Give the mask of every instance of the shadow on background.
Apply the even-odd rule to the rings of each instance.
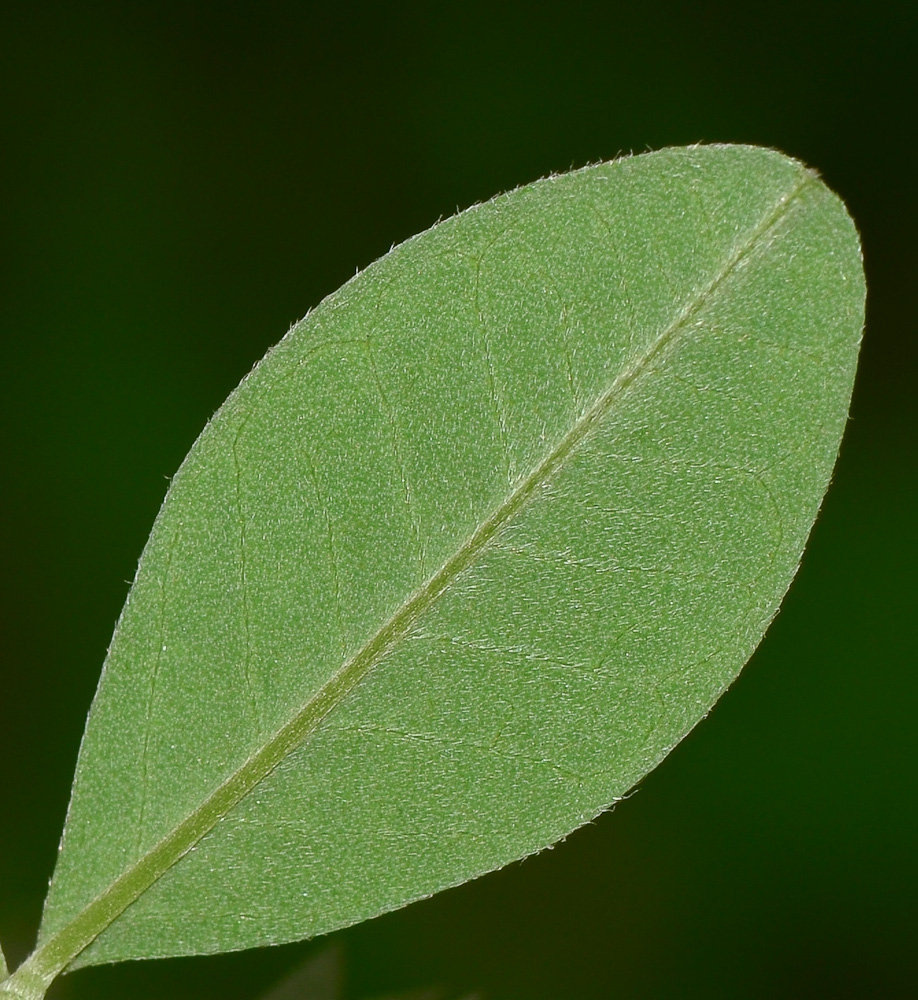
[[[394,244],[459,208],[540,176],[627,152],[704,140],[770,144],[815,165],[846,201],[863,235],[870,292],[867,330],[852,419],[835,480],[796,584],[760,652],[716,711],[630,799],[550,852],[341,934],[351,998],[438,984],[499,1000],[599,997],[654,998],[905,997],[915,982],[916,892],[914,573],[915,147],[900,106],[915,89],[914,5],[672,3],[638,14],[615,3],[402,5],[189,3],[7,4],[0,18],[0,328],[3,334],[3,629],[0,939],[15,964],[30,948],[63,817],[82,727],[115,618],[170,475],[210,415],[259,357],[311,306]],[[253,998],[318,947],[309,943],[215,958],[130,964],[81,972],[54,986],[55,997]]]

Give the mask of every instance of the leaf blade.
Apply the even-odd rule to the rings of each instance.
[[[192,823],[189,840],[174,845],[175,856],[151,890],[121,915],[71,967],[141,954],[176,954],[198,935],[192,950],[217,950],[317,933],[401,903],[544,846],[596,813],[622,794],[700,718],[752,651],[788,582],[830,472],[848,403],[860,321],[857,312],[857,289],[848,296],[845,323],[835,320],[829,326],[844,327],[846,362],[827,372],[822,358],[819,378],[832,390],[816,473],[806,477],[811,458],[793,465],[792,474],[805,481],[794,500],[807,509],[793,518],[796,534],[788,531],[773,486],[765,477],[769,460],[780,461],[782,448],[794,447],[794,440],[766,449],[747,426],[739,458],[719,439],[720,453],[708,441],[704,462],[684,463],[674,495],[672,462],[652,464],[660,450],[658,406],[662,403],[650,391],[642,403],[627,411],[632,447],[623,451],[621,428],[614,449],[601,454],[606,468],[628,483],[627,461],[639,457],[652,471],[637,482],[642,489],[625,487],[607,509],[635,526],[658,523],[653,510],[637,502],[649,483],[655,503],[684,513],[710,501],[710,478],[729,480],[729,502],[722,497],[712,521],[709,511],[707,540],[724,548],[724,538],[732,538],[730,558],[743,560],[732,519],[741,518],[743,503],[781,527],[765,551],[757,551],[759,562],[742,577],[764,576],[780,554],[780,572],[769,582],[768,596],[747,601],[741,642],[733,641],[728,663],[717,660],[722,651],[683,639],[679,654],[706,666],[701,680],[681,674],[675,666],[669,674],[659,673],[648,687],[641,679],[609,672],[607,663],[594,674],[584,668],[583,657],[591,643],[608,659],[637,633],[644,653],[672,661],[672,650],[649,630],[660,625],[659,614],[644,621],[639,607],[627,622],[616,622],[615,643],[582,616],[571,619],[591,640],[565,651],[556,637],[566,631],[560,618],[554,621],[555,637],[546,637],[538,627],[538,614],[528,613],[524,643],[507,625],[514,622],[514,608],[501,606],[504,580],[522,579],[529,590],[516,598],[534,603],[551,619],[552,599],[570,612],[572,592],[599,614],[597,595],[622,597],[616,588],[603,590],[607,577],[614,574],[640,589],[641,567],[622,560],[604,564],[599,543],[577,552],[578,539],[569,533],[580,509],[558,518],[558,503],[575,495],[610,502],[600,495],[599,481],[591,473],[574,488],[567,464],[576,469],[584,454],[584,441],[595,443],[604,437],[598,431],[610,418],[611,402],[635,382],[645,385],[651,376],[663,378],[670,423],[668,446],[684,458],[693,454],[691,436],[705,432],[697,424],[697,395],[719,391],[718,408],[704,410],[717,435],[738,418],[723,399],[741,382],[743,367],[734,365],[726,389],[710,389],[716,383],[717,359],[729,354],[721,344],[716,359],[704,355],[718,322],[734,333],[749,326],[749,318],[709,309],[714,292],[728,280],[740,281],[756,270],[746,263],[760,250],[772,252],[775,227],[806,201],[810,215],[830,205],[832,225],[843,228],[836,201],[792,161],[759,151],[698,150],[639,157],[604,169],[627,175],[628,183],[607,184],[608,174],[575,174],[590,185],[616,187],[600,211],[589,197],[585,206],[578,193],[579,226],[566,228],[558,217],[553,237],[583,238],[584,219],[590,219],[590,232],[606,233],[605,252],[611,259],[618,237],[612,228],[623,220],[621,204],[627,202],[626,219],[645,218],[655,210],[669,225],[675,224],[672,203],[665,212],[651,204],[659,194],[658,172],[662,164],[670,199],[684,211],[712,196],[705,186],[692,190],[693,171],[730,174],[731,185],[722,180],[717,202],[726,218],[726,223],[702,205],[691,218],[719,232],[712,248],[686,228],[681,246],[675,238],[652,244],[667,263],[657,274],[640,267],[650,244],[642,235],[624,250],[615,276],[630,287],[609,305],[605,275],[583,278],[570,265],[576,258],[547,252],[543,244],[521,267],[518,238],[515,253],[498,259],[502,243],[515,240],[525,209],[551,188],[574,182],[555,180],[509,195],[489,215],[487,207],[426,235],[394,255],[402,275],[392,273],[391,257],[318,309],[307,332],[288,338],[248,382],[243,384],[189,455],[189,464],[177,478],[129,600],[143,606],[151,623],[140,630],[143,642],[131,636],[130,613],[121,621],[82,756],[61,866],[56,874],[42,933],[48,943],[113,879],[112,872],[151,856],[164,831],[177,829],[176,815],[200,819],[202,782],[185,782],[175,795],[175,779],[195,756],[224,764],[231,775],[245,774],[244,767],[270,744],[264,739],[281,713],[272,714],[270,686],[259,667],[268,658],[253,611],[287,609],[276,615],[271,628],[280,629],[291,603],[278,603],[276,592],[262,580],[268,572],[259,562],[253,532],[264,528],[265,508],[244,510],[249,493],[242,471],[260,461],[262,470],[270,468],[282,481],[274,493],[271,524],[290,523],[276,514],[296,487],[305,499],[292,515],[301,516],[306,505],[315,514],[308,538],[323,558],[313,563],[322,584],[297,599],[325,624],[324,645],[316,644],[303,655],[302,640],[293,642],[302,663],[310,657],[330,663],[351,653],[348,665],[326,673],[324,679],[296,675],[277,703],[288,706],[305,689],[312,698],[331,693],[336,725],[327,725],[322,740],[310,739],[310,761],[294,749],[310,734],[318,733],[328,712],[322,711],[273,747],[280,755],[261,758],[261,771],[257,767],[240,787],[242,804],[252,788],[268,804],[261,813],[255,796],[234,810],[227,799],[207,816],[207,836]],[[336,845],[323,833],[302,824],[300,795],[291,795],[289,782],[294,771],[302,793],[302,775],[313,775],[321,760],[331,774],[336,766],[358,767],[363,755],[385,762],[395,775],[406,766],[409,774],[436,774],[441,795],[445,788],[462,789],[469,772],[482,782],[486,795],[467,787],[450,808],[452,812],[411,803],[411,790],[397,777],[373,786],[378,796],[364,802],[357,786],[349,792],[354,815],[343,820],[332,812],[322,818],[345,824],[349,839],[363,846],[344,854],[353,867],[373,855],[374,843],[365,836],[373,817],[385,820],[373,878],[385,897],[366,901],[366,878],[342,890],[326,909],[334,915],[322,924],[299,887],[305,883],[290,860],[295,854],[315,885],[321,884],[322,870],[331,869]],[[511,675],[492,685],[489,696],[501,691],[507,702],[504,722],[478,703],[468,730],[449,736],[451,719],[443,717],[443,704],[456,715],[482,699],[475,682],[503,668],[501,658],[562,675],[564,682],[548,684],[553,699],[571,698],[570,671],[584,674],[575,699],[583,713],[592,698],[638,700],[627,730],[616,733],[619,751],[628,750],[627,766],[621,763],[615,777],[579,774],[584,754],[555,754],[565,760],[547,762],[522,750],[539,744],[538,727],[517,707],[526,704],[525,681]],[[111,748],[126,713],[130,721],[151,720],[151,707],[159,696],[176,717],[172,719],[172,740],[197,714],[175,710],[167,670],[175,669],[168,655],[174,637],[165,624],[179,604],[208,609],[208,603],[218,605],[216,620],[242,623],[217,631],[217,658],[236,674],[232,700],[212,692],[220,710],[211,713],[211,726],[191,752],[171,760],[167,751],[156,756],[155,742],[163,735],[148,724],[116,779],[122,785],[112,790],[109,770],[101,766],[105,755],[97,746]],[[253,931],[239,918],[258,896],[258,880],[250,875],[245,886],[220,885],[221,898],[230,899],[221,923],[213,920],[213,878],[206,873],[227,864],[241,866],[265,842],[265,815],[285,820],[287,832],[269,838],[272,859],[281,859],[298,888],[283,885],[284,916]],[[323,357],[322,379],[312,375],[313,410],[306,411],[298,398],[287,414],[315,427],[330,413],[322,463],[296,438],[304,456],[291,475],[282,450],[289,438],[272,426],[263,399],[296,384],[296,371],[312,358]],[[400,379],[391,359],[407,356],[381,352],[377,357],[374,340],[383,328],[379,307],[398,285],[396,320],[412,310],[427,320],[414,325],[431,336],[432,347],[422,366],[415,356],[403,364],[414,363],[425,377]],[[204,469],[205,485],[189,492],[199,498],[202,490],[219,510],[225,551],[235,552],[230,574],[206,559],[210,579],[193,574],[187,567],[221,536],[210,523],[200,527],[176,499],[195,471]],[[649,529],[648,541],[672,557],[669,575],[679,582],[665,582],[650,591],[656,601],[678,604],[680,590],[694,586],[692,610],[702,605],[710,564],[681,567],[673,540]],[[536,315],[538,322],[527,315],[530,329],[537,330],[528,358],[509,365],[520,324],[513,323],[512,309],[501,306],[501,290],[514,287],[515,280],[555,290],[547,292],[535,306],[510,305]],[[514,828],[517,813],[494,802],[511,785],[513,806],[539,801],[539,790],[554,781],[565,788],[521,848],[519,836],[510,844],[500,827]],[[465,352],[458,359],[475,358],[475,384],[447,416],[465,418],[463,435],[443,433],[443,388],[457,359],[450,337],[456,337]],[[397,804],[410,802],[423,835],[414,837],[414,890],[406,873],[393,878],[385,869],[407,835]],[[350,497],[335,495],[327,470],[352,442],[371,441],[384,453],[385,462],[348,451]],[[800,347],[782,341],[780,325],[771,330],[770,365],[785,368],[782,385],[798,388],[792,368],[800,365]],[[90,816],[101,804],[131,803],[125,811],[137,820],[127,840],[123,829],[100,834]],[[136,672],[117,664],[128,663],[144,641],[149,648],[144,699],[135,698],[134,716],[124,710],[124,698],[137,682]],[[589,314],[593,325],[583,330],[569,316],[577,313],[574,292],[586,284],[601,307]],[[673,369],[664,348],[672,331],[683,331],[680,343],[682,385],[666,379],[667,364]],[[436,691],[435,701],[441,706],[437,727],[413,701],[412,687]],[[737,180],[753,175],[760,188],[751,207],[735,210]],[[491,592],[491,607],[498,607],[483,630],[468,608],[475,606],[475,593]],[[441,297],[439,317],[448,329],[438,342],[428,328],[431,288]],[[209,693],[201,678],[182,675],[183,697],[192,704]],[[423,473],[460,468],[445,490],[426,489]],[[456,672],[449,677],[452,689],[427,667],[447,650]],[[611,362],[607,330],[615,321],[630,326]],[[392,668],[386,676],[413,678],[410,684],[394,682],[387,687],[371,670],[384,657]],[[221,714],[235,700],[228,719],[248,736],[240,752],[236,733],[231,740],[220,730],[228,726]],[[444,875],[442,847],[460,844],[461,863]],[[293,578],[285,569],[290,550],[269,549],[275,570],[287,582]],[[404,277],[412,268],[428,268],[424,292],[417,292]],[[393,546],[394,538],[403,557],[388,560],[383,574],[372,556]],[[362,579],[372,595],[364,604],[341,599],[353,593],[355,579]],[[541,324],[550,325],[552,307],[568,310],[568,321],[554,323],[553,337],[543,337]],[[783,289],[770,279],[765,300],[753,296],[743,301],[760,306],[763,300],[774,306]],[[457,320],[442,306],[457,291],[466,308]],[[291,855],[289,841],[294,836],[305,837],[307,861],[295,851]],[[849,239],[844,273],[851,288],[856,284]],[[426,452],[416,442],[426,439],[418,432],[433,425],[441,433],[432,435]],[[343,529],[362,526],[368,537],[360,545]],[[676,715],[661,727],[668,699],[677,699]],[[175,899],[191,904],[190,916],[176,919]],[[734,157],[733,170],[712,167],[713,158]],[[401,703],[402,723],[386,714],[385,705]],[[601,741],[589,735],[592,760],[602,757]],[[542,236],[530,228],[521,237],[523,243],[538,243]],[[447,833],[432,847],[438,814]],[[599,542],[609,519],[593,518]],[[680,415],[687,430],[682,437],[670,426]],[[405,661],[404,649],[425,647],[410,663]],[[705,336],[692,339],[693,325],[701,317]],[[809,261],[804,239],[794,256]],[[439,534],[432,529],[439,519],[451,527]],[[382,508],[373,503],[374,491],[387,498]],[[370,633],[356,653],[354,636]],[[601,582],[583,583],[583,574],[593,573]],[[551,718],[548,699],[535,700]],[[567,785],[578,785],[572,807]],[[332,799],[336,788],[326,782],[324,794]],[[711,452],[723,458],[719,470],[711,460]],[[418,633],[417,626],[426,615],[433,619]],[[397,402],[411,396],[411,412]],[[811,410],[812,385],[803,387]],[[195,658],[207,681],[207,663]],[[177,590],[170,609],[166,590]],[[172,940],[161,931],[168,918]],[[464,590],[456,583],[471,571]],[[783,405],[790,405],[789,392],[779,396]],[[258,449],[269,452],[269,459],[257,459]],[[678,289],[675,306],[666,293]],[[418,857],[421,857],[424,878],[418,878]],[[373,631],[374,616],[386,624]],[[482,280],[493,269],[500,279]],[[510,727],[512,739],[502,733],[501,724]],[[189,547],[188,530],[199,532]],[[540,568],[519,570],[535,560]],[[568,725],[577,714],[561,714]],[[313,892],[329,897],[329,886]],[[288,782],[286,792],[278,792],[278,783]],[[554,548],[542,544],[547,537],[555,541]],[[366,676],[372,683],[355,689]],[[796,351],[792,365],[785,356]],[[555,736],[563,745],[561,726]],[[201,922],[209,923],[203,939]],[[708,266],[714,256],[720,268]],[[264,899],[254,909],[268,908]],[[209,911],[203,922],[201,904]]]

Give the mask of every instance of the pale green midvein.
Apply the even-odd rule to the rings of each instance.
[[[543,483],[561,468],[568,457],[605,418],[615,400],[644,371],[671,346],[677,333],[688,325],[724,281],[788,211],[794,201],[813,177],[807,172],[787,195],[783,196],[742,246],[737,248],[712,280],[574,425],[558,445],[425,585],[417,591],[356,655],[341,668],[285,727],[228,779],[179,826],[83,910],[69,924],[46,941],[10,978],[0,984],[0,996],[13,996],[28,1000],[39,1000],[54,978],[137,898],[171,868],[292,751],[301,745],[316,727],[405,636],[457,576],[470,567],[485,546],[509,520],[522,509]]]

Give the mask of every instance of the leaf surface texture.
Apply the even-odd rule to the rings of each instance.
[[[707,713],[758,644],[789,585],[830,477],[845,422],[863,319],[863,279],[856,233],[840,202],[811,172],[778,153],[746,147],[701,147],[642,155],[537,182],[469,210],[400,245],[321,303],[246,378],[205,429],[171,484],[114,636],[82,747],[62,846],[39,941],[61,957],[65,938],[87,945],[70,967],[131,958],[215,952],[297,939],[333,930],[484,873],[553,843],[621,797]]]

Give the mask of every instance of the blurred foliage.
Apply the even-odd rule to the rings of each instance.
[[[633,150],[704,140],[771,144],[816,166],[846,201],[863,234],[869,289],[867,330],[851,422],[836,476],[799,576],[761,651],[707,722],[625,803],[551,852],[335,936],[346,950],[347,996],[357,998],[440,985],[498,1000],[591,996],[640,998],[899,997],[913,988],[918,815],[911,789],[915,756],[914,583],[915,142],[901,105],[915,89],[915,4],[674,3],[640,8],[607,3],[309,4],[291,2],[10,3],[0,14],[0,326],[4,343],[3,446],[2,845],[0,849],[0,939],[14,965],[30,947],[66,806],[76,750],[111,630],[167,481],[207,418],[247,370],[298,316],[390,246],[463,206],[542,175]],[[121,965],[81,972],[56,984],[53,996],[250,1000],[323,945],[307,944],[212,958]]]

